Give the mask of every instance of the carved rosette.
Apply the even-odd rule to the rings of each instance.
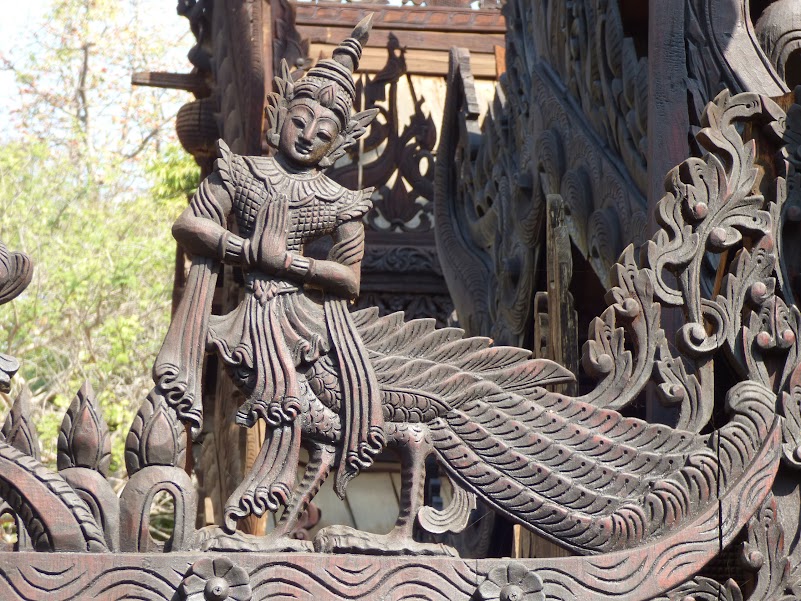
[[[252,597],[252,592],[247,572],[234,564],[231,560],[225,557],[210,558],[205,557],[194,562],[190,567],[179,588],[180,598],[184,601],[249,601]]]
[[[519,562],[511,562],[507,565],[497,566],[490,571],[485,581],[480,584],[474,596],[475,601],[545,601],[546,597],[543,591],[543,582],[536,572],[531,570]]]

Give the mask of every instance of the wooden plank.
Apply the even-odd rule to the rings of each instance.
[[[669,170],[690,156],[688,137],[690,133],[689,112],[686,96],[675,91],[686,89],[687,68],[684,36],[685,28],[684,0],[649,0],[649,44],[648,137],[647,162],[648,170],[647,209],[649,220],[648,238],[661,227],[655,220],[656,204],[664,194],[664,179]],[[670,422],[672,414],[657,400],[655,391],[652,386],[646,389],[646,417],[649,421]],[[680,309],[664,307],[662,313],[662,326],[669,341],[674,340],[675,333],[683,323]]]
[[[395,29],[468,32],[473,34],[488,33],[504,34],[506,30],[505,20],[499,10],[475,10],[471,9],[409,6],[395,7],[379,4],[360,3],[356,5],[329,3],[314,4],[302,2],[293,2],[296,12],[296,25],[329,25],[356,24],[369,13],[373,13],[373,31],[384,29]]]
[[[408,50],[405,56],[408,72],[416,75],[447,76],[449,55],[445,50],[441,52],[428,50]],[[474,77],[482,79],[496,80],[496,61],[494,52],[487,54],[477,53],[471,54],[471,66]],[[387,52],[385,48],[376,48],[366,47],[360,62],[359,72],[375,73],[383,69],[387,61]],[[311,59],[328,58],[337,46],[326,44],[312,44],[310,48]]]
[[[506,58],[505,45],[501,44],[494,47],[493,51],[495,56],[496,64],[496,77],[499,79],[506,71]]]
[[[206,96],[210,94],[210,90],[204,77],[193,73],[178,73],[150,71],[146,72],[135,72],[131,78],[131,84],[135,86],[157,87],[160,88],[185,90],[193,93],[199,96]]]
[[[503,34],[498,33],[490,34],[477,34],[458,32],[438,32],[396,29],[385,29],[379,30],[375,29],[371,31],[368,47],[377,47],[386,48],[390,35],[394,35],[402,48],[420,50],[437,50],[447,52],[452,47],[468,47],[472,53],[494,53],[496,47],[501,46],[505,43]],[[312,24],[298,27],[301,35],[313,44],[337,44],[351,33],[352,27],[348,26],[341,26]]]

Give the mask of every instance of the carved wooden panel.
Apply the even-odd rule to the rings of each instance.
[[[282,71],[264,125],[277,156],[243,156],[220,144],[220,159],[176,225],[176,238],[194,255],[183,295],[153,370],[154,388],[142,402],[126,442],[127,483],[117,498],[106,480],[109,437],[89,384],[82,387],[65,415],[58,441],[58,472],[42,466],[24,394],[8,415],[0,437],[0,509],[18,520],[18,553],[0,553],[0,597],[11,599],[279,599],[586,600],[791,599],[799,596],[799,469],[801,462],[801,313],[797,307],[801,210],[801,93],[778,97],[723,91],[702,112],[694,153],[669,171],[654,217],[659,229],[648,237],[641,183],[643,116],[635,115],[644,60],[615,23],[616,7],[512,2],[507,7],[512,25],[508,72],[481,136],[466,54],[453,51],[447,114],[436,182],[436,224],[445,272],[463,302],[465,324],[477,336],[424,319],[347,306],[358,292],[361,262],[392,272],[408,269],[407,253],[365,253],[364,217],[372,191],[343,188],[318,170],[365,134],[374,111],[351,112],[353,78],[370,20],[360,23],[333,60],[318,64],[304,80]],[[339,496],[385,450],[401,460],[397,521],[385,535],[332,524],[306,539],[294,535],[329,473]],[[196,528],[198,494],[186,469],[188,436],[233,426],[207,397],[214,390],[233,420],[265,436],[250,436],[254,452],[221,509],[218,526]],[[477,500],[524,528],[574,553],[571,557],[528,559],[460,559],[449,544],[415,536],[419,528],[437,536],[464,529]],[[574,294],[568,288],[575,257],[588,261],[607,290],[581,353],[584,372],[593,382],[576,387]],[[0,246],[0,303],[13,299],[31,278],[28,259]],[[150,505],[160,492],[174,497],[176,529],[162,545],[149,536]],[[542,26],[588,62],[592,86],[574,79],[582,74],[528,32]],[[424,481],[428,461],[437,463],[452,489],[445,507],[425,506]],[[240,397],[227,396],[201,375],[207,350],[227,366]],[[230,277],[235,266],[247,284],[242,295],[231,295],[229,316],[215,315],[217,277]],[[647,388],[673,413],[672,426],[639,420],[636,405]],[[336,135],[321,136],[325,153],[305,161],[304,131],[340,119]],[[283,511],[275,530],[266,535],[237,532],[236,523]],[[335,244],[325,258],[310,259],[301,243],[331,234]],[[196,13],[197,61],[203,61],[205,19],[220,24],[219,4],[213,14]],[[238,33],[253,31],[247,6],[236,4],[229,24]],[[534,317],[532,306],[543,307],[533,274],[543,264],[548,307]],[[224,116],[243,147],[247,112]],[[213,37],[211,63],[227,60],[226,38]],[[13,376],[19,362],[2,355],[0,388]],[[582,8],[606,29],[581,31]],[[671,307],[681,311],[680,324],[669,330],[662,314]],[[606,108],[587,119],[586,100],[602,98]],[[621,242],[629,229],[640,235],[640,252]],[[412,264],[433,258],[411,246]],[[285,119],[304,111],[317,116],[311,121]],[[235,89],[242,65],[228,73]],[[606,45],[584,55],[584,43]],[[309,454],[299,474],[301,445]]]

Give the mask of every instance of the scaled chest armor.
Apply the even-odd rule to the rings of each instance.
[[[232,201],[232,211],[240,236],[247,239],[252,236],[257,215],[264,202],[289,202],[289,214],[287,240],[287,250],[299,253],[305,243],[332,233],[342,223],[360,218],[371,208],[370,194],[372,190],[353,191],[341,186],[320,172],[306,173],[297,173],[284,168],[272,157],[247,157],[234,154],[221,147],[222,157],[216,164],[228,185]],[[280,197],[276,190],[282,190]]]

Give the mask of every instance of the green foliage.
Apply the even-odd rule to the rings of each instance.
[[[13,126],[0,137],[0,237],[10,249],[28,252],[35,264],[34,280],[23,296],[0,308],[0,349],[20,359],[23,365],[14,385],[28,384],[34,394],[35,417],[46,461],[54,462],[57,432],[65,410],[85,379],[93,384],[112,434],[112,470],[121,476],[124,439],[135,411],[151,386],[150,367],[169,323],[175,252],[169,228],[186,203],[186,197],[197,184],[199,169],[175,142],[171,118],[162,112],[168,99],[162,91],[131,90],[129,83],[133,70],[159,67],[159,52],[169,45],[165,35],[139,17],[152,2],[145,0],[120,3],[115,0],[60,0],[52,2],[46,23],[39,28],[32,44],[36,51],[11,59],[0,56],[7,69],[13,70],[23,99],[12,116]],[[175,94],[169,100],[175,108],[182,98]],[[186,25],[166,14],[179,29]]]
[[[84,379],[92,381],[114,437],[114,467],[119,468],[125,428],[150,386],[149,369],[169,321],[175,247],[168,228],[186,202],[186,188],[197,181],[197,171],[183,164],[183,177],[157,180],[153,195],[145,194],[125,200],[106,197],[102,190],[82,183],[75,172],[79,167],[58,158],[41,145],[8,144],[0,153],[0,237],[12,249],[23,249],[32,256],[36,267],[34,280],[26,293],[3,309],[0,338],[8,352],[24,360],[20,376],[44,402],[38,424],[43,444],[54,443],[62,414]],[[172,162],[180,166],[180,154],[172,150]]]

